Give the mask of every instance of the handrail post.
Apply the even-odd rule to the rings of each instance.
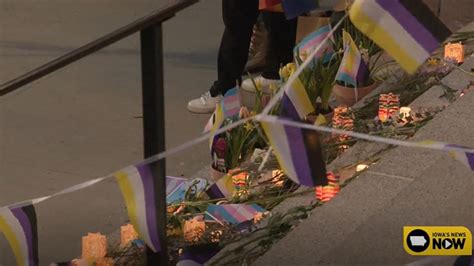
[[[140,31],[141,53],[142,92],[143,114],[143,122],[144,154],[145,158],[149,157],[165,150],[164,92],[163,55],[162,30],[162,23],[150,26]],[[168,265],[168,253],[166,239],[167,212],[166,207],[166,182],[165,159],[161,159],[151,165],[151,170],[154,177],[154,186],[156,193],[155,203],[156,209],[156,218],[161,249],[159,252],[155,253],[149,248],[147,250],[147,265]]]

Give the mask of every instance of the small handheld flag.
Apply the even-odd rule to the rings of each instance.
[[[369,78],[369,74],[367,66],[362,57],[360,52],[349,33],[343,31],[344,54],[338,71],[336,75],[336,80],[344,82],[351,85],[356,88],[357,88],[359,84],[363,84],[367,82]]]
[[[221,205],[209,204],[206,212],[209,213],[208,218],[214,218],[218,220],[218,222],[226,222],[234,225],[238,225],[249,221],[254,219],[257,214],[265,212],[265,210],[260,206],[256,204],[247,205],[245,204],[223,204]]]
[[[304,61],[320,44],[323,45],[316,54],[314,58],[317,59],[323,57],[323,62],[328,62],[333,54],[333,49],[331,41],[326,41],[325,43],[321,44],[322,41],[330,34],[331,30],[330,26],[326,25],[313,32],[304,38],[300,43],[296,45],[293,52],[294,54],[295,60],[298,64],[299,61]]]
[[[222,112],[223,117],[224,119],[229,118],[235,118],[239,113],[241,105],[241,101],[239,91],[237,87],[234,87],[226,92],[223,98],[220,103],[220,111],[217,106],[216,109],[205,126],[203,133],[206,133],[211,130],[220,117],[216,121],[216,115],[222,115],[217,112]]]
[[[234,87],[226,92],[221,102],[225,118],[232,118],[238,116],[241,105],[240,96],[239,92],[238,87]]]

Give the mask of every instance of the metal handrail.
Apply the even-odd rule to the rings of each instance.
[[[144,158],[148,158],[165,150],[165,125],[163,59],[163,46],[162,23],[172,17],[178,12],[198,2],[200,0],[176,0],[158,10],[108,34],[18,77],[12,80],[0,85],[0,96],[5,95],[55,71],[135,33],[140,32],[140,44],[142,88],[143,132]],[[161,251],[155,252],[147,247],[147,265],[169,265],[166,234],[167,216],[166,189],[166,167],[165,158],[151,164],[150,169],[153,176],[152,183],[155,193],[156,218]]]
[[[149,14],[134,21],[129,24],[114,31],[85,45],[78,48],[64,55],[11,80],[0,85],[0,96],[5,95],[49,74],[74,62],[116,42],[142,30],[150,26],[163,22],[172,17],[178,12],[199,1],[200,0],[176,0],[169,3],[163,7]]]

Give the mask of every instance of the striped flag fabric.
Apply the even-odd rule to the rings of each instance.
[[[291,19],[295,18],[304,13],[306,13],[315,9],[318,8],[317,1],[315,0],[282,0],[282,4],[285,15],[287,19]]]
[[[369,77],[369,73],[368,68],[362,57],[360,52],[357,46],[350,35],[350,34],[343,30],[344,54],[340,66],[336,75],[336,81],[340,81],[351,85],[356,88],[359,87],[359,84],[364,84],[368,81]]]
[[[307,92],[299,77],[284,91],[282,98],[282,116],[296,120],[304,119],[308,114],[314,111],[314,107],[310,100]]]
[[[159,239],[156,216],[156,207],[155,202],[156,194],[153,176],[149,164],[139,164],[135,166],[129,166],[114,174],[126,203],[129,219],[140,237],[155,253],[161,249]]]
[[[358,29],[382,48],[389,54],[409,73],[414,73],[417,69],[443,41],[452,34],[449,30],[430,10],[422,1],[406,0],[356,0],[351,7],[349,11],[349,15],[352,22]]]
[[[221,102],[224,115],[225,118],[232,118],[238,116],[241,105],[240,97],[238,87],[234,87],[225,93]]]
[[[34,205],[28,205],[23,207],[9,208],[4,208],[0,209],[0,232],[4,235],[12,250],[16,259],[17,265],[26,266],[39,265],[38,248],[37,219]]]
[[[177,177],[167,176],[166,179],[166,194],[169,195],[173,192],[184,183],[188,181],[187,180],[186,178]]]
[[[203,265],[207,262],[213,257],[220,251],[220,247],[216,244],[208,244],[206,245],[197,245],[185,247],[183,251],[178,260],[177,266],[198,266]]]
[[[317,131],[301,128],[284,125],[275,121],[270,122],[262,121],[262,126],[268,138],[280,165],[288,177],[293,181],[301,185],[311,187],[325,185],[328,183],[325,164]],[[278,120],[283,118],[274,118]]]
[[[253,220],[257,214],[267,211],[260,206],[256,204],[246,205],[248,204],[220,204],[222,205],[209,204],[206,211],[207,219],[216,219],[220,222],[225,222],[229,223],[233,225],[237,225]]]
[[[452,155],[453,157],[462,163],[471,170],[474,171],[474,153],[455,152],[453,152]]]
[[[211,118],[212,120],[212,125],[210,129],[209,146],[211,153],[212,151],[213,144],[216,136],[216,131],[221,127],[223,123],[225,118],[224,115],[224,111],[221,103],[217,103],[215,112]]]
[[[210,198],[211,199],[217,199],[228,198],[232,197],[234,192],[236,189],[233,181],[231,176],[227,174],[222,177],[215,183],[208,188],[206,192],[206,193]]]
[[[450,151],[450,155],[457,160],[463,164],[471,170],[474,171],[474,153],[465,152],[457,151]],[[448,144],[445,146],[450,147],[454,147],[465,148],[469,148],[463,146],[452,144]]]
[[[330,33],[331,29],[330,25],[326,25],[311,33],[303,39],[300,43],[295,46],[293,53],[294,53],[295,60],[298,64],[299,60],[303,61],[313,52]],[[319,50],[316,54],[314,58],[317,59],[323,57],[323,62],[328,62],[332,55],[334,50],[330,41],[326,41]]]

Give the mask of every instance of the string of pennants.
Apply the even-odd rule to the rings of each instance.
[[[223,99],[207,128],[210,132],[175,148],[149,158],[142,162],[125,168],[111,175],[98,178],[67,188],[51,195],[12,204],[0,208],[0,230],[5,236],[11,247],[18,265],[39,265],[38,246],[37,221],[34,205],[54,197],[74,192],[94,185],[108,178],[115,178],[118,183],[126,204],[130,220],[142,240],[154,251],[160,250],[154,211],[154,199],[157,195],[151,184],[154,178],[150,169],[150,164],[160,159],[209,139],[211,145],[215,135],[219,134],[253,119],[261,123],[281,167],[290,179],[301,185],[314,187],[329,184],[321,152],[318,131],[346,135],[361,139],[394,145],[447,151],[455,158],[474,171],[474,149],[462,146],[432,141],[403,141],[338,129],[309,124],[303,121],[304,116],[313,111],[308,103],[308,97],[298,78],[304,68],[308,67],[312,59],[321,55],[327,41],[341,24],[345,17],[328,32],[314,34],[317,41],[312,40],[312,46],[304,45],[306,54],[304,60],[278,93],[271,99],[261,114],[248,119],[240,120],[221,128],[223,119],[227,116],[235,115],[236,93],[232,90],[230,96]],[[349,11],[349,16],[354,25],[387,52],[409,73],[413,73],[451,33],[428,9],[421,1],[401,0],[356,0]],[[167,177],[166,182],[167,203],[183,202],[187,190],[190,186],[209,195],[213,199],[225,198],[232,194],[233,187],[231,177],[227,175],[210,186],[202,179],[188,180],[184,178]],[[248,221],[253,214],[266,211],[258,205],[231,204],[209,205],[205,218],[233,224],[240,224]],[[179,263],[198,259],[203,263],[218,252],[218,247],[214,251],[206,247],[206,251],[185,250]],[[279,117],[267,115],[281,97],[285,115]]]

